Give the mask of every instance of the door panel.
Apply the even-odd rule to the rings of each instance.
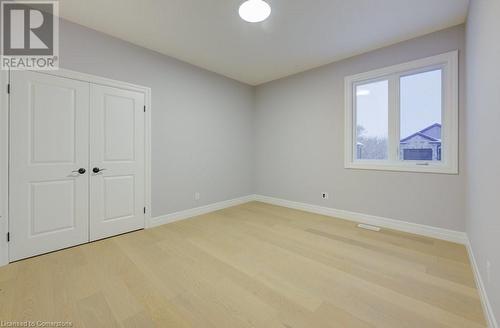
[[[75,182],[72,180],[61,180],[57,181],[47,181],[30,183],[31,211],[31,236],[33,236],[67,230],[75,228],[75,202],[76,204]]]
[[[135,190],[134,175],[128,176],[118,176],[104,177],[104,194],[105,216],[105,220],[111,220],[125,218],[134,216],[135,203]]]
[[[11,261],[87,242],[89,237],[88,207],[89,173],[81,174],[72,172],[81,168],[88,169],[89,159],[89,96],[90,88],[88,83],[29,71],[15,71],[11,73],[10,120],[10,176],[9,191],[11,241],[9,247],[9,256]]]
[[[30,95],[32,99],[30,111],[30,127],[32,139],[31,146],[31,163],[74,163],[75,161],[75,97],[75,90],[67,87],[61,87],[51,84],[32,83],[30,90]],[[57,149],[54,145],[58,145]]]
[[[113,95],[104,94],[104,136],[103,134],[104,142],[103,159],[105,162],[122,161],[127,161],[131,162],[135,161],[135,130],[136,112],[135,99],[131,98],[118,97]]]
[[[144,102],[144,94],[138,92],[97,85],[92,85],[91,90],[92,98],[91,121],[91,168],[104,169],[98,173],[91,172],[90,192],[91,196],[90,231],[91,240],[95,240],[126,232],[144,228],[144,114],[143,110]]]

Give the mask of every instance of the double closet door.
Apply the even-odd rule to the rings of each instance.
[[[144,228],[144,148],[144,109],[145,95],[140,92],[91,83],[38,72],[17,71],[11,73],[10,116],[9,217],[9,229],[10,233],[9,256],[12,261],[139,229]]]

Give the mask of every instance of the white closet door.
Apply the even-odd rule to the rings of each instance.
[[[89,161],[89,83],[27,71],[14,71],[11,76],[10,119],[10,177],[9,190],[10,212],[9,227],[11,238],[9,248],[10,261],[16,260],[87,242],[89,238],[88,211]]]
[[[92,84],[91,89],[92,106],[91,113],[91,140],[90,217],[90,239],[95,240],[139,229],[144,228],[144,156],[144,118],[145,114],[143,110],[145,98],[143,93]]]

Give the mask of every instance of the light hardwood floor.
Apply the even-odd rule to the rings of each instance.
[[[0,269],[0,320],[15,321],[31,320],[56,321],[72,321],[74,327],[236,327],[305,328],[328,327],[426,327],[486,327],[466,250],[461,245],[389,230],[378,232],[360,230],[351,222],[256,202],[252,202],[205,215],[152,229],[128,234],[17,262]]]

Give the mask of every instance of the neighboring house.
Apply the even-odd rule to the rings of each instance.
[[[403,160],[441,160],[441,124],[436,123],[405,138],[400,141],[400,155]]]

